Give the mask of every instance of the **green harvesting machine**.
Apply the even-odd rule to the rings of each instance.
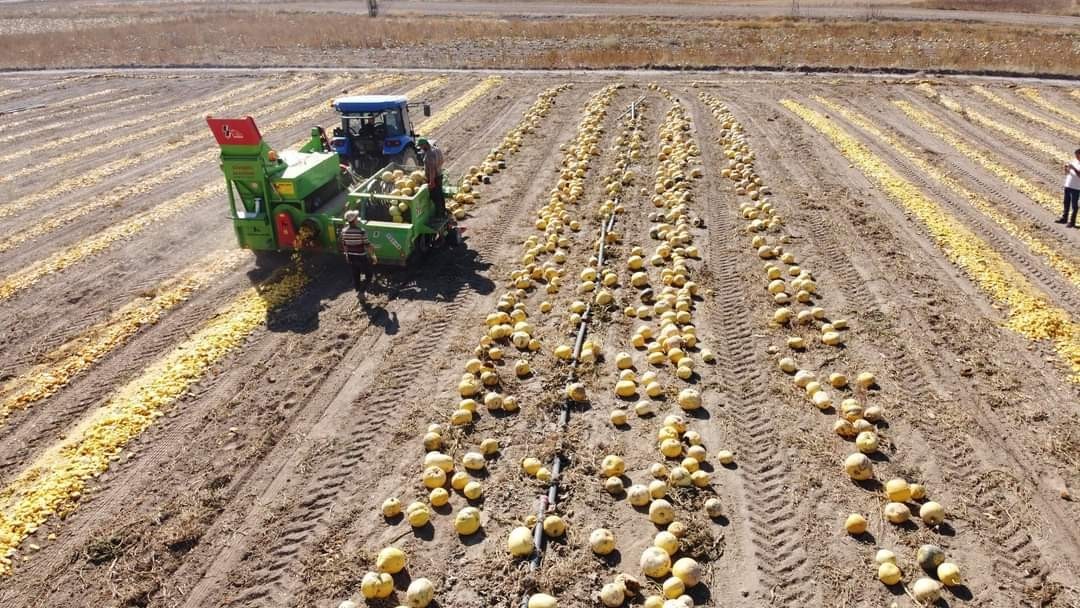
[[[341,251],[339,239],[346,210],[358,210],[380,265],[405,266],[432,247],[461,244],[460,231],[452,217],[436,218],[428,185],[416,168],[391,163],[367,179],[356,175],[333,149],[322,127],[313,127],[308,141],[297,150],[275,151],[263,138],[252,118],[208,118],[207,122],[220,148],[220,166],[225,178],[231,219],[239,245],[256,253],[302,251],[337,253]],[[455,189],[444,187],[447,200],[455,194]]]

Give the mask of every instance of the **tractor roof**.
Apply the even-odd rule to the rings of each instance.
[[[377,112],[389,109],[399,108],[407,104],[407,97],[400,95],[359,95],[355,96],[340,97],[334,100],[333,107],[339,112],[345,114],[369,112]]]

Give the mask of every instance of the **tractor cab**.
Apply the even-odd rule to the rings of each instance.
[[[333,129],[331,147],[352,170],[364,177],[372,175],[376,170],[390,163],[410,167],[417,166],[416,136],[409,112],[410,105],[422,105],[425,116],[430,116],[430,106],[426,104],[409,104],[406,97],[387,95],[362,95],[343,97],[334,100],[332,105],[341,117],[341,124]]]

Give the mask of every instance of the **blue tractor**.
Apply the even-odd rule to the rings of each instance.
[[[430,106],[425,103],[409,103],[406,97],[389,95],[362,95],[337,98],[333,102],[333,107],[341,116],[341,125],[333,129],[329,147],[356,173],[366,178],[383,167],[391,163],[406,167],[417,167],[418,157],[415,141],[417,137],[409,115],[409,107],[422,106],[424,115],[430,117]]]

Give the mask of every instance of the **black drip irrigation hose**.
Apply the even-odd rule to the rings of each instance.
[[[552,475],[547,492],[538,497],[537,518],[533,532],[533,538],[536,549],[530,564],[530,571],[534,572],[538,570],[542,562],[546,541],[543,525],[545,514],[549,508],[557,504],[558,482],[565,459],[559,448],[553,457],[551,468]],[[592,303],[588,303],[581,317],[572,354],[571,367],[567,380],[568,384],[577,380],[577,368],[587,332],[588,324],[591,319]],[[606,239],[615,222],[616,213],[613,207],[606,221],[601,224],[599,248],[596,265],[597,273],[603,272]],[[572,401],[568,396],[564,401],[559,415],[558,431],[560,435],[564,434],[569,422]],[[630,105],[626,111],[620,114],[619,118],[629,113],[632,119],[636,118],[636,106],[644,100],[643,96]],[[521,608],[527,608],[530,595],[527,591],[522,597]]]

